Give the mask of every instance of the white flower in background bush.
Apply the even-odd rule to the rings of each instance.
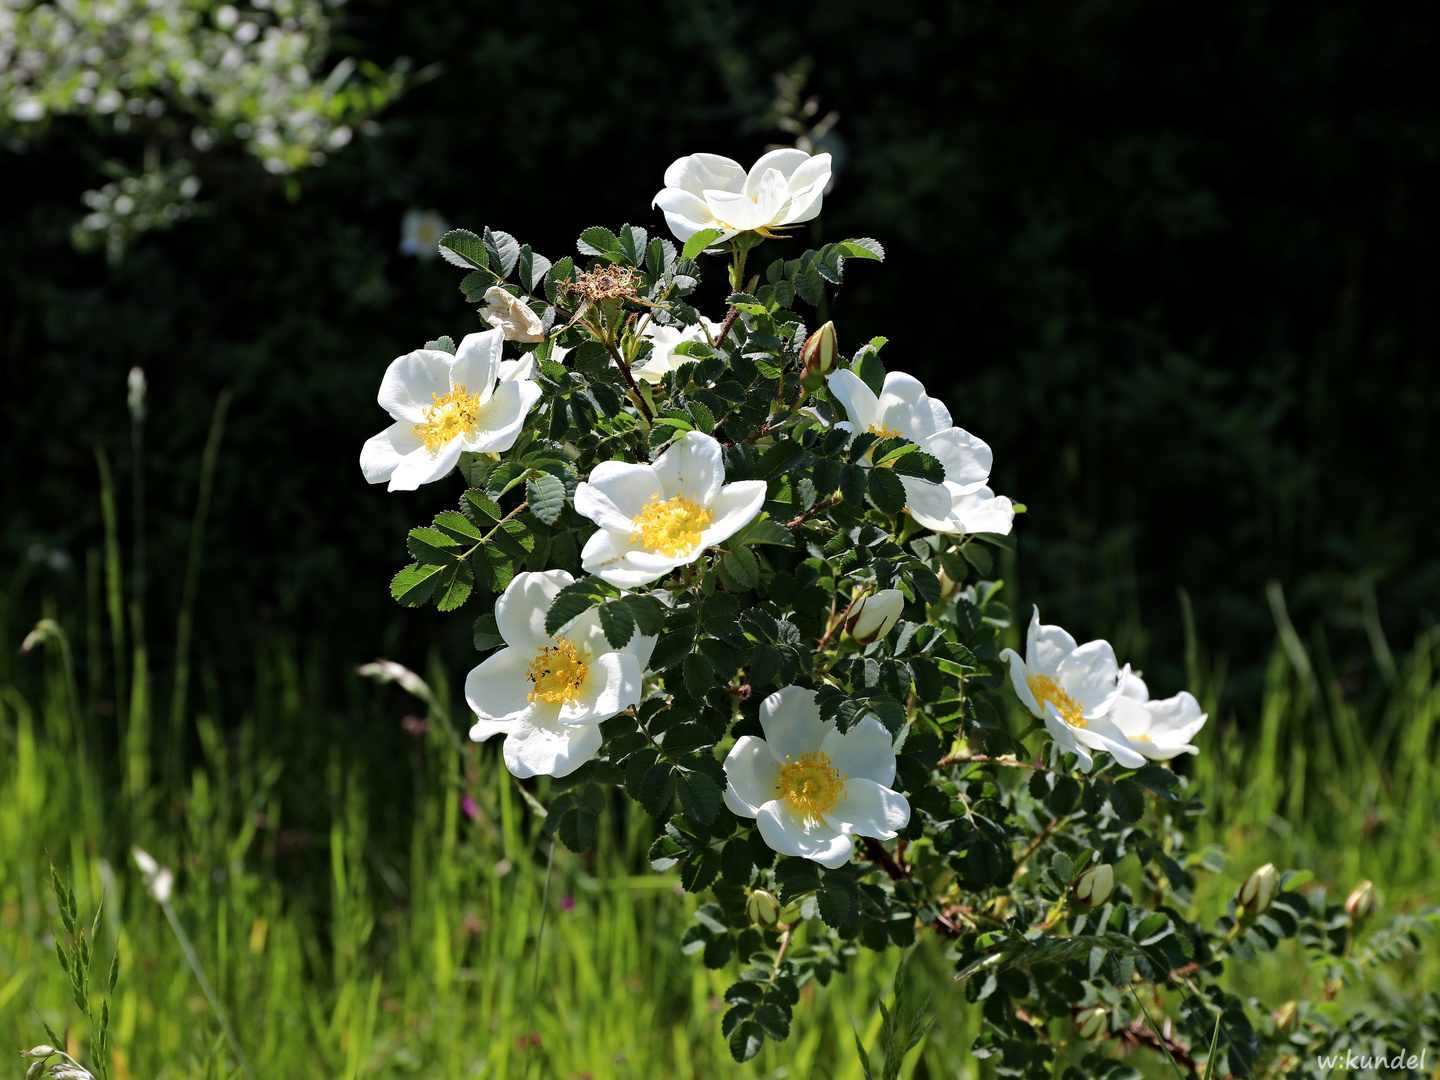
[[[1057,625],[1041,625],[1036,607],[1028,631],[1025,658],[1009,648],[1000,652],[1000,660],[1009,662],[1013,687],[1023,706],[1043,722],[1052,738],[1066,750],[1077,755],[1082,772],[1089,773],[1093,767],[1092,749],[1107,751],[1124,767],[1135,768],[1145,763],[1145,757],[1133,746],[1108,715],[1120,695],[1119,670],[1111,645],[1100,639],[1078,647],[1073,637]]]
[[[575,579],[563,570],[518,573],[496,603],[494,615],[505,646],[469,672],[465,685],[466,701],[478,718],[469,735],[476,742],[504,733],[503,758],[508,769],[517,777],[568,775],[598,752],[602,742],[599,724],[640,703],[642,674],[657,639],[634,634],[624,648],[616,649],[605,638],[596,608],[574,619],[553,636],[545,631],[546,616],[557,593]]]
[[[702,316],[700,324],[686,328],[659,325],[652,322],[640,335],[652,343],[652,351],[642,364],[632,368],[632,375],[650,384],[659,384],[667,373],[694,359],[683,355],[677,355],[674,350],[681,342],[694,342],[707,343],[719,333],[722,324],[714,322]]]
[[[541,395],[539,383],[526,379],[500,380],[503,335],[498,329],[465,336],[455,354],[421,348],[394,360],[383,377],[377,401],[397,422],[365,443],[359,462],[369,483],[389,482],[389,490],[410,490],[448,475],[462,452],[501,452],[513,446],[527,414]]]
[[[1206,723],[1207,715],[1201,711],[1198,701],[1187,690],[1164,700],[1151,700],[1146,684],[1127,664],[1119,676],[1120,693],[1109,715],[1115,724],[1140,753],[1152,760],[1169,760],[1182,753],[1198,754],[1198,748],[1189,742]]]
[[[673,234],[682,242],[705,229],[719,229],[722,241],[747,230],[771,237],[774,229],[809,221],[820,214],[824,191],[832,173],[830,154],[810,155],[793,147],[766,152],[747,173],[735,160],[711,154],[696,154],[678,159],[665,171],[665,187],[656,195],[652,205],[660,207]]]
[[[399,250],[403,254],[410,255],[422,260],[427,260],[437,256],[439,241],[450,228],[445,219],[436,211],[411,208],[405,214],[402,220],[402,233]]]
[[[503,331],[505,339],[523,342],[538,342],[544,340],[545,334],[542,321],[523,300],[498,285],[489,287],[484,295],[486,306],[478,310],[482,321]]]
[[[582,565],[586,571],[624,589],[657,581],[676,567],[693,562],[703,551],[729,538],[759,515],[768,485],[759,479],[726,484],[721,445],[712,437],[692,430],[677,440],[651,465],[612,461],[600,463],[575,491],[574,508],[600,526],[583,547]]]
[[[808,858],[834,870],[852,857],[854,835],[891,840],[910,822],[909,801],[890,787],[895,777],[895,757],[889,732],[873,717],[864,717],[842,735],[833,721],[821,721],[814,691],[791,685],[768,696],[761,705],[760,720],[765,737],[741,736],[723,763],[728,782],[724,796],[726,804],[736,815],[755,818],[761,835],[770,847],[781,854]]]
[[[832,371],[825,382],[847,413],[848,421],[841,421],[838,426],[883,437],[903,437],[917,444],[921,450],[935,457],[945,470],[945,482],[939,484],[913,477],[901,476],[908,508],[918,523],[938,531],[957,531],[949,525],[956,498],[981,490],[989,477],[994,454],[986,443],[953,424],[949,411],[942,402],[926,394],[923,384],[912,376],[899,372],[888,372],[878,396],[851,370]]]
[[[162,904],[167,903],[173,891],[174,879],[172,871],[167,867],[162,867],[147,851],[135,846],[132,850],[132,855],[142,874],[146,887],[153,899]]]
[[[897,589],[886,589],[863,597],[854,603],[850,610],[850,616],[846,624],[846,631],[859,643],[867,645],[889,633],[900,619],[904,604],[904,595]]]

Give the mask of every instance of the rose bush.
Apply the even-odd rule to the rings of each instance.
[[[682,247],[635,226],[582,232],[577,255],[553,263],[503,231],[451,231],[439,253],[465,272],[459,287],[493,328],[454,344],[445,336],[392,363],[380,399],[396,422],[361,455],[367,479],[403,488],[460,474],[459,506],[409,534],[412,559],[390,586],[403,605],[475,606],[474,647],[486,654],[465,683],[477,740],[504,734],[502,761],[546,807],[546,831],[577,853],[601,841],[597,819],[627,796],[659,822],[651,862],[706,899],[680,946],[712,968],[735,967],[721,1030],[738,1060],[789,1034],[801,985],[841,974],[856,950],[907,947],[923,932],[949,940],[961,994],[981,1006],[985,1031],[973,1047],[1001,1076],[1052,1077],[1068,1059],[1067,1080],[1134,1075],[1116,1056],[1144,1046],[1192,1070],[1247,1077],[1284,1071],[1298,1051],[1336,1038],[1336,1025],[1291,1003],[1286,1027],[1223,988],[1224,967],[1297,936],[1336,989],[1384,950],[1415,946],[1427,923],[1393,919],[1382,945],[1353,936],[1374,899],[1344,909],[1317,891],[1299,893],[1307,875],[1260,867],[1222,914],[1194,910],[1195,877],[1224,869],[1223,852],[1187,850],[1185,823],[1201,811],[1200,798],[1166,762],[1189,752],[1206,718],[1188,692],[1153,702],[1143,681],[1103,640],[1082,644],[1031,616],[1022,652],[999,645],[1017,634],[993,567],[1024,507],[990,490],[993,452],[912,376],[886,369],[879,337],[844,357],[837,327],[805,322],[855,262],[884,259],[875,240],[848,240],[778,257],[747,278],[747,260],[760,244],[819,214],[830,162],[784,149],[751,168],[703,153],[675,162],[656,201]],[[688,303],[713,255],[728,254],[729,297],[713,322]]]

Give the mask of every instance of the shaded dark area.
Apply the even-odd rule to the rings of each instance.
[[[388,63],[399,54],[442,69],[323,169],[302,177],[298,199],[240,152],[201,163],[208,216],[142,240],[117,267],[71,250],[67,233],[106,156],[139,157],[137,147],[72,119],[19,155],[4,151],[0,329],[4,557],[12,567],[11,633],[54,594],[63,610],[84,610],[87,552],[102,542],[93,445],[104,448],[121,475],[121,537],[129,537],[130,438],[124,386],[129,367],[144,366],[151,385],[146,464],[149,620],[162,643],[172,634],[202,448],[217,394],[234,389],[205,553],[197,647],[239,705],[258,641],[280,633],[311,641],[324,667],[386,654],[419,666],[438,642],[457,678],[469,662],[468,619],[400,611],[386,595],[388,578],[405,560],[404,529],[453,502],[458,484],[393,495],[364,484],[356,463],[361,442],[387,422],[373,396],[387,361],[433,337],[478,329],[451,267],[397,254],[399,220],[407,206],[436,207],[455,225],[501,227],[557,259],[589,224],[664,226],[648,204],[672,158],[704,148],[749,162],[778,135],[764,123],[774,73],[813,60],[809,90],[837,111],[850,157],[818,227],[826,238],[876,236],[890,252],[884,266],[857,266],[831,309],[847,351],[882,333],[888,365],[918,374],[995,453],[994,487],[1025,503],[1012,601],[1032,601],[1079,636],[1105,634],[1167,694],[1183,682],[1184,640],[1177,589],[1189,591],[1201,641],[1230,660],[1229,701],[1250,702],[1275,634],[1264,585],[1279,579],[1302,634],[1324,633],[1337,672],[1362,673],[1373,661],[1367,596],[1397,651],[1440,612],[1439,498],[1424,472],[1437,448],[1440,273],[1434,264],[1440,123],[1431,63],[1437,37],[1434,7],[1381,12],[1353,1],[1286,8],[1260,3],[931,4],[836,1],[778,23],[767,4],[679,2],[642,7],[352,2],[334,49]],[[68,553],[69,568],[46,562],[47,549]]]

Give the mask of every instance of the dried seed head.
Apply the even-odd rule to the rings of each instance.
[[[568,285],[569,291],[579,295],[592,302],[617,299],[637,299],[636,271],[631,268],[615,265],[606,265],[578,273]]]

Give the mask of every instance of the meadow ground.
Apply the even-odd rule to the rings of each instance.
[[[107,897],[97,948],[97,981],[118,948],[121,966],[112,1008],[113,1076],[206,1078],[244,1075],[161,909],[118,855],[138,843],[178,872],[172,906],[229,1017],[254,1077],[678,1077],[862,1076],[853,1032],[873,1047],[881,1021],[876,1001],[890,991],[896,959],[862,951],[830,986],[807,985],[788,1043],[766,1045],[759,1059],[737,1066],[718,1031],[727,972],[708,971],[677,944],[696,905],[673,876],[651,872],[645,857],[655,823],[614,803],[602,820],[602,839],[583,857],[557,848],[551,865],[536,809],[499,764],[497,748],[463,745],[437,709],[410,715],[407,751],[377,759],[353,738],[353,717],[406,716],[426,709],[396,687],[330,678],[293,642],[265,646],[241,721],[219,728],[219,691],[200,664],[195,709],[152,699],[129,676],[146,658],[108,639],[97,608],[62,641],[58,635],[18,656],[19,641],[33,625],[11,607],[0,625],[0,1045],[15,1051],[44,1041],[42,1018],[80,1049],[79,1015],[51,947],[56,918],[47,859],[72,873],[82,921]],[[1286,625],[1273,657],[1259,716],[1217,716],[1199,738],[1201,755],[1183,766],[1205,797],[1209,814],[1194,823],[1198,845],[1215,844],[1227,854],[1226,871],[1202,878],[1195,905],[1209,919],[1259,863],[1314,872],[1311,888],[1346,891],[1362,876],[1379,884],[1382,911],[1417,910],[1440,895],[1440,634],[1422,639],[1370,687],[1346,686]],[[967,1048],[977,1032],[973,1009],[952,980],[944,941],[924,934],[912,952],[913,983],[935,1026],[901,1076],[983,1077]],[[1231,964],[1229,986],[1271,1000],[1320,996],[1319,980],[1295,941],[1249,966]],[[1373,970],[1351,995],[1384,1002],[1388,995],[1440,985],[1440,946]],[[175,749],[179,733],[197,732],[203,760],[182,776]],[[1217,681],[1197,646],[1191,648],[1191,680],[1205,700]],[[441,702],[456,700],[438,665],[427,673]],[[1165,1075],[1158,1060],[1130,1060],[1148,1076]]]

